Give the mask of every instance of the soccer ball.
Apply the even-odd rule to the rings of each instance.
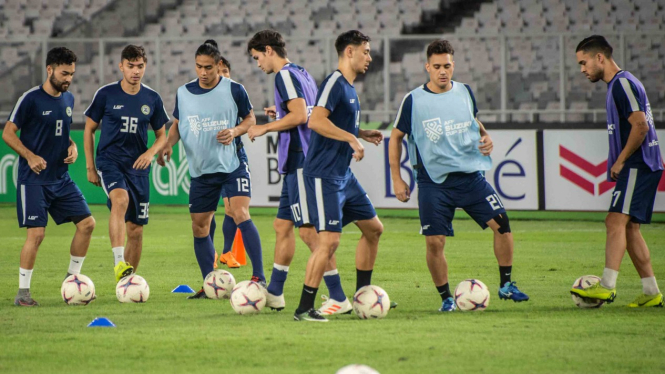
[[[89,277],[81,274],[75,274],[67,277],[63,282],[61,288],[61,294],[65,302],[69,305],[86,305],[95,299],[95,288],[94,284]]]
[[[578,296],[579,295],[572,294],[572,299],[576,306],[580,308],[600,308],[604,304],[603,300],[584,299]],[[574,283],[572,287],[575,289],[584,289],[592,286],[597,283],[602,279],[597,276],[593,275],[586,275],[577,279]]]
[[[486,309],[489,304],[490,296],[489,290],[485,284],[479,280],[475,279],[468,279],[461,282],[454,290],[454,298],[459,310],[464,311],[481,311]]]
[[[230,272],[219,269],[220,270],[215,270],[209,273],[206,277],[203,284],[203,288],[207,297],[211,299],[216,299],[229,298],[232,291],[236,284],[234,277]]]
[[[148,300],[150,292],[149,286],[143,277],[134,274],[123,278],[119,281],[116,287],[116,295],[118,300],[122,303],[142,303]]]
[[[379,374],[379,372],[372,368],[366,365],[354,364],[350,365],[348,365],[339,369],[336,373],[337,374]]]
[[[259,313],[266,303],[266,293],[265,288],[256,282],[250,281],[242,281],[234,287],[231,293],[230,300],[232,308],[239,314],[254,314]]]
[[[388,294],[380,287],[373,285],[369,285],[360,288],[355,294],[353,298],[353,310],[358,317],[362,319],[378,319],[386,316],[390,308],[390,300]]]

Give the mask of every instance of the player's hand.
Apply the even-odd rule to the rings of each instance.
[[[378,130],[360,130],[359,133],[360,138],[370,143],[377,145],[377,146],[382,142],[383,138],[383,134]]]
[[[276,117],[276,106],[272,106],[264,108],[264,113],[272,119],[275,119]]]
[[[352,148],[354,152],[352,156],[357,162],[361,161],[364,157],[364,147],[357,138],[356,139],[355,136],[353,141],[349,143]]]
[[[406,183],[402,178],[398,178],[400,179],[393,180],[393,186],[397,199],[402,202],[408,202],[410,198],[410,191],[409,187]]]
[[[78,154],[77,147],[74,143],[68,147],[68,157],[64,159],[64,163],[67,164],[72,164],[77,160]]]
[[[489,156],[493,149],[493,142],[490,136],[489,135],[485,135],[480,138],[480,146],[478,147],[481,152],[484,156]]]
[[[97,171],[96,168],[92,168],[94,169],[88,169],[87,172],[87,177],[89,182],[96,186],[101,187],[101,184],[99,176]]]
[[[32,154],[27,157],[27,161],[30,168],[30,169],[38,175],[47,167],[47,162],[41,157],[37,155]]]
[[[617,160],[612,167],[610,171],[611,177],[614,181],[618,180],[619,175],[624,166],[625,162]]]
[[[252,142],[258,137],[265,135],[267,132],[267,127],[264,125],[255,125],[253,126],[252,126],[248,129],[247,134],[249,138]]]
[[[151,151],[147,151],[141,155],[135,162],[133,166],[134,169],[139,170],[143,170],[147,169],[150,165],[153,159],[154,154],[153,156],[150,152]]]
[[[230,128],[232,129],[226,129],[219,132],[218,133],[216,137],[217,141],[225,145],[230,145],[232,141],[233,141],[235,137],[236,129],[234,128]]]
[[[158,153],[157,162],[160,166],[165,166],[167,162],[170,162],[171,156],[173,152],[173,148],[167,146],[164,148]]]

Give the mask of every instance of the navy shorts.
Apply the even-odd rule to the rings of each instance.
[[[191,179],[189,197],[189,207],[190,213],[203,213],[217,210],[218,205],[223,190],[227,198],[232,198],[236,196],[242,196],[251,197],[251,177],[247,163],[242,162],[238,168],[231,173],[218,173],[206,174]]]
[[[148,175],[139,175],[127,173],[119,166],[111,162],[98,165],[98,174],[100,178],[100,182],[107,196],[115,189],[119,188],[127,191],[129,198],[129,202],[125,217],[125,222],[131,222],[138,225],[147,225],[149,218],[149,208],[150,184]],[[112,204],[110,198],[106,200],[108,208],[111,209]]]
[[[320,178],[304,176],[307,203],[310,221],[318,232],[322,231],[341,232],[343,227],[352,222],[371,219],[376,216],[376,212],[367,194],[352,173],[345,179],[341,180]]]
[[[650,224],[657,190],[663,172],[662,170],[652,171],[650,169],[624,168],[620,173],[613,193],[610,205],[609,212],[622,213],[630,216],[632,222],[643,224]]]
[[[247,155],[244,149],[241,148],[241,149],[237,151],[238,160],[242,166],[243,162],[244,164],[248,164],[248,160]],[[223,198],[227,198],[229,197],[224,187],[222,187],[221,196]]]
[[[300,227],[306,224],[310,224],[309,217],[309,212],[307,202],[307,195],[302,168],[283,175],[283,182],[278,211],[277,218],[292,221],[296,227]]]
[[[68,174],[55,184],[43,185],[24,185],[19,181],[17,188],[17,214],[19,227],[46,227],[48,220],[47,212],[49,213],[57,225],[72,221],[73,217],[91,215],[88,205],[83,195],[78,187],[68,175]]]
[[[486,223],[498,215],[507,213],[504,206],[495,191],[480,172],[473,173],[450,173],[444,182],[440,184],[432,182],[418,182],[419,213],[421,222],[421,234],[428,236],[440,235],[453,236],[454,232],[452,222],[456,208],[462,208],[472,217],[481,228],[488,228]]]

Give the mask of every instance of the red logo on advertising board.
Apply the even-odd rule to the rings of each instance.
[[[574,165],[588,174],[593,178],[589,180],[560,163],[560,175],[564,178],[581,188],[590,194],[598,197],[614,187],[615,182],[610,182],[605,180],[596,184],[595,179],[607,173],[607,160],[595,165],[561,145],[559,145],[559,153],[560,157]]]

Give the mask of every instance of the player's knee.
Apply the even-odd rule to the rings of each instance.
[[[498,215],[493,218],[494,222],[498,225],[498,227],[496,231],[500,234],[504,234],[511,233],[511,230],[508,215],[504,213]]]
[[[86,235],[91,235],[94,230],[96,225],[96,221],[95,220],[92,216],[88,216],[88,217],[80,221],[76,224],[77,230]]]
[[[427,252],[431,254],[435,254],[442,253],[444,248],[445,242],[445,236],[441,235],[433,235],[431,236],[426,236],[426,244]]]
[[[122,208],[126,209],[128,207],[129,203],[129,198],[127,193],[123,191],[125,193],[121,193],[113,194],[113,196],[110,196],[112,206],[115,207]]]
[[[143,233],[143,225],[129,224],[127,230],[127,234],[130,239],[139,239],[142,237]]]
[[[35,245],[38,246],[41,244],[45,237],[45,230],[42,228],[36,228],[38,229],[33,229],[29,231],[28,236],[28,241],[29,241]]]
[[[608,231],[613,231],[624,230],[628,229],[628,224],[626,224],[623,215],[619,214],[608,214],[605,219],[605,226]]]
[[[297,231],[299,231],[299,236],[301,239],[310,249],[314,247],[317,242],[317,236],[316,232],[313,228],[311,229],[301,228]]]
[[[250,219],[251,218],[248,209],[244,207],[239,207],[241,208],[234,209],[232,217],[237,225]]]
[[[368,240],[373,241],[378,241],[380,238],[384,230],[384,227],[381,221],[377,219],[369,229],[370,230],[366,230],[365,234]]]
[[[278,236],[282,236],[288,234],[289,229],[293,229],[292,228],[288,221],[282,219],[276,218],[273,222],[273,227],[275,231]]]

